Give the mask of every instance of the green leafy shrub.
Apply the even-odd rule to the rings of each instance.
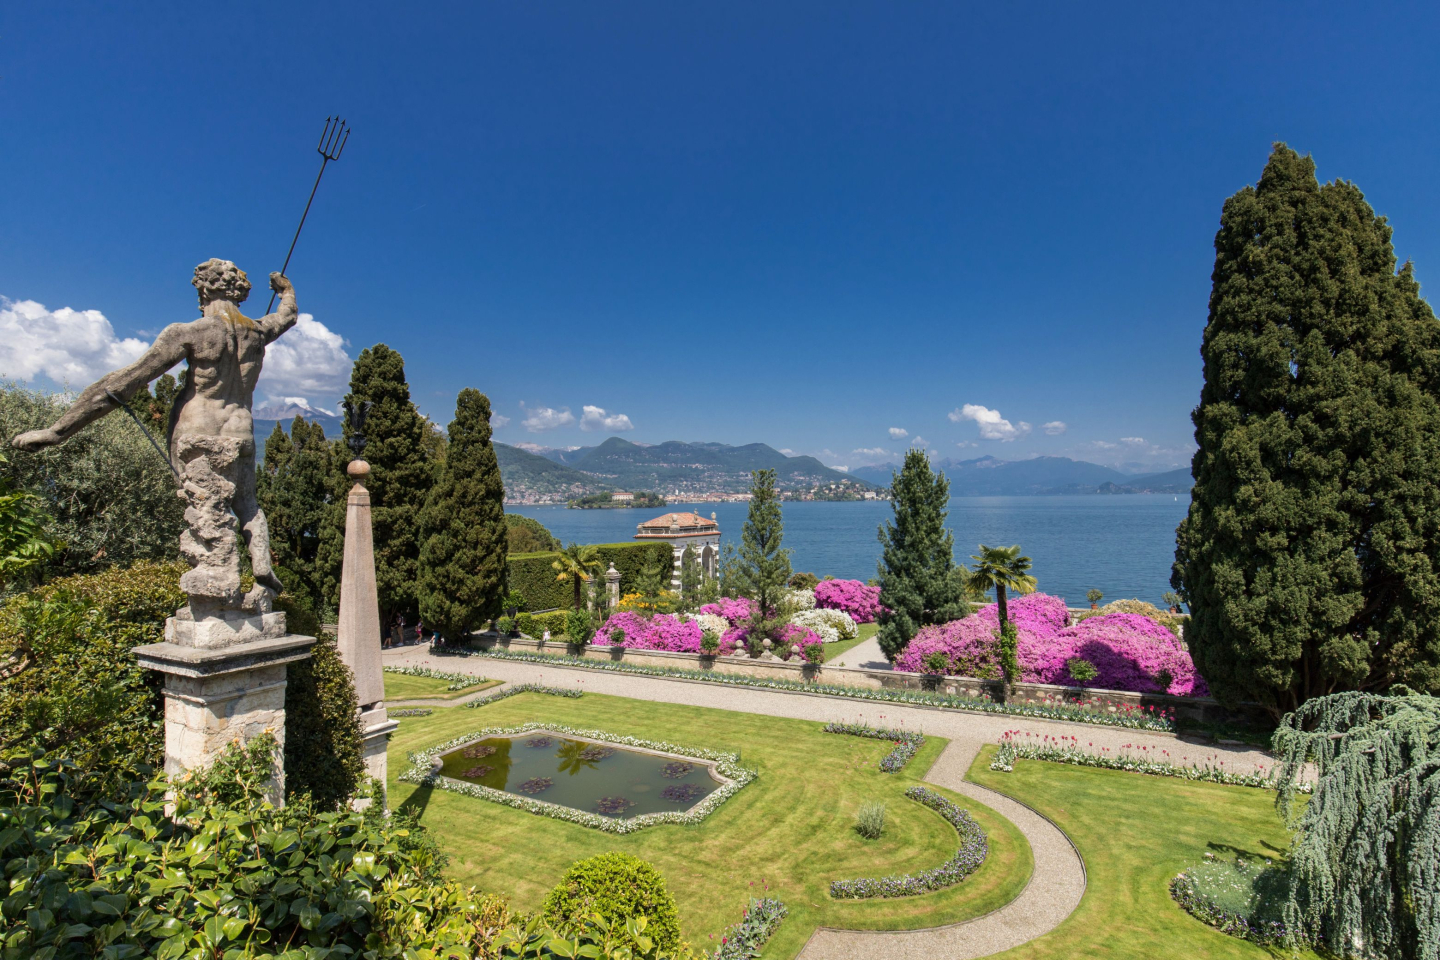
[[[1020,678],[1020,671],[1017,655],[1018,636],[1015,624],[1007,622],[1002,628],[998,640],[998,657],[1003,675],[1007,683],[1014,683]]]
[[[694,960],[695,955],[682,945],[678,953],[662,952],[650,935],[648,919],[643,916],[611,921],[597,914],[591,914],[558,930],[537,916],[524,925],[517,924],[505,929],[494,942],[504,957],[531,960],[553,960],[558,957],[581,957],[593,960]]]
[[[1086,659],[1077,657],[1067,660],[1068,673],[1072,679],[1083,684],[1095,679],[1098,675],[1098,670],[1096,666]]]
[[[593,638],[596,629],[594,621],[588,610],[570,610],[565,613],[565,620],[564,631],[570,643],[583,646],[589,643]]]
[[[541,634],[541,630],[538,625],[538,621],[534,615],[527,612],[520,612],[514,619],[515,628],[521,633],[531,637],[538,638]]]
[[[163,640],[164,620],[187,601],[177,585],[184,563],[140,563],[128,568],[63,578],[10,600],[0,611],[0,661],[6,662],[8,676],[0,688],[0,749],[10,749],[38,738],[44,748],[76,762],[87,784],[100,788],[133,778],[136,768],[159,766],[163,760],[163,710],[160,675],[140,668],[130,648]]]
[[[340,809],[355,792],[364,772],[361,740],[362,734],[352,671],[342,661],[334,638],[326,633],[316,641],[309,658],[287,665],[285,744],[286,795],[293,800],[306,794],[317,808],[324,810]]]
[[[949,669],[949,658],[943,650],[935,650],[926,654],[922,659],[922,666],[925,673],[937,676],[941,676],[947,673]]]
[[[293,956],[411,957],[462,956],[495,957],[494,940],[510,919],[505,903],[443,879],[423,829],[412,820],[351,812],[319,813],[303,802],[279,809],[255,802],[256,782],[274,759],[258,756],[258,737],[244,751],[233,751],[179,786],[172,811],[166,809],[170,782],[130,783],[97,801],[76,788],[76,764],[37,748],[13,749],[0,758],[0,836],[5,837],[4,957],[67,960],[92,957],[141,958],[252,956],[293,951]]]
[[[720,647],[720,636],[713,630],[706,630],[702,635],[700,647],[702,653],[709,656],[713,656],[718,654]]]
[[[813,590],[820,581],[818,577],[812,573],[804,572],[799,572],[792,574],[786,585],[793,589],[802,590]]]
[[[501,616],[496,621],[496,629],[502,635],[508,636],[515,630],[515,621],[511,618],[507,616]]]
[[[855,830],[861,837],[872,840],[880,838],[883,832],[886,812],[886,804],[882,801],[873,801],[862,804],[855,817]]]
[[[588,914],[595,913],[611,923],[623,923],[630,918],[643,917],[647,919],[647,933],[660,951],[672,951],[681,946],[678,910],[662,876],[652,865],[627,853],[610,852],[574,862],[560,882],[547,896],[542,906],[542,915],[545,920],[561,928],[577,926]],[[627,936],[620,939],[632,946],[639,946]]]
[[[1087,601],[1093,604],[1098,604],[1104,595],[1103,592],[1096,588],[1092,588],[1087,591],[1086,596]]]
[[[561,548],[561,544],[545,526],[535,519],[517,514],[505,513],[505,520],[507,531],[507,550],[511,554],[557,551]]]

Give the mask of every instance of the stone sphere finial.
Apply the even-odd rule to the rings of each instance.
[[[360,458],[349,463],[347,467],[347,474],[359,481],[369,474],[370,470],[370,465],[365,461]]]

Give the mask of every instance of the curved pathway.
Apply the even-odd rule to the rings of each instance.
[[[980,748],[1010,730],[1078,738],[1089,746],[1118,750],[1130,744],[1166,750],[1174,762],[1200,761],[1222,755],[1228,768],[1242,770],[1273,763],[1264,752],[1252,748],[1203,745],[1142,731],[905,705],[849,700],[839,697],[725,685],[477,657],[432,656],[425,646],[385,650],[384,664],[422,666],[520,683],[539,683],[622,697],[814,721],[859,721],[918,730],[950,741],[924,779],[978,800],[1012,821],[1029,841],[1035,861],[1032,877],[1018,898],[989,914],[960,924],[906,931],[855,931],[818,928],[800,954],[801,960],[848,960],[859,956],[899,960],[972,960],[1017,946],[1052,930],[1078,906],[1086,884],[1083,862],[1063,831],[1026,805],[964,779]],[[404,705],[453,706],[494,694],[502,686],[450,701],[405,701]]]

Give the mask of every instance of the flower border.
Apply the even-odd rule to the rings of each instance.
[[[720,805],[757,777],[758,772],[740,766],[738,754],[613,734],[599,730],[574,728],[552,723],[531,722],[522,725],[483,728],[409,756],[412,766],[397,778],[405,782],[434,787],[495,802],[534,814],[562,820],[614,834],[628,834],[657,824],[699,824]],[[529,799],[477,784],[470,784],[441,775],[435,767],[439,756],[473,741],[488,737],[526,733],[544,729],[561,734],[701,759],[714,763],[716,770],[728,780],[688,811],[659,812],[618,820],[539,800]]]
[[[506,686],[490,695],[473,700],[463,705],[469,709],[478,708],[518,694],[530,692],[573,699],[580,699],[583,695],[583,691],[578,689],[557,687],[541,684],[529,683]]]
[[[1013,772],[1015,760],[1028,759],[1129,772],[1195,781],[1273,790],[1277,787],[1274,770],[1242,773],[1223,769],[1223,760],[1214,765],[1181,764],[1123,752],[1113,756],[1091,753],[1080,748],[1073,737],[1056,738],[1046,735],[1035,738],[1034,742],[1022,742],[1015,738],[1022,731],[1006,731],[988,769],[1004,772]],[[1307,794],[1313,790],[1313,784],[1298,784],[1297,791]],[[1026,733],[1027,738],[1036,736]]]
[[[446,688],[447,692],[461,691],[480,684],[488,682],[488,678],[466,674],[440,671],[425,667],[415,666],[384,666],[383,672],[388,673],[449,681],[450,685]]]
[[[569,656],[492,650],[455,650],[432,646],[432,653],[441,656],[484,657],[495,659],[585,668],[594,670],[690,680],[749,687],[808,693],[872,701],[940,707],[974,712],[1083,723],[1094,725],[1168,733],[1175,733],[1178,729],[1173,719],[1137,710],[1130,713],[1098,713],[1090,709],[1059,704],[1037,705],[1007,704],[960,695],[865,688],[811,681],[770,680],[742,675],[680,668],[666,668],[636,665]]]
[[[788,913],[786,905],[777,899],[752,897],[745,910],[741,922],[731,925],[722,932],[720,944],[708,955],[713,960],[749,960],[760,955],[761,948],[771,939]]]
[[[831,722],[823,727],[824,732],[890,741],[894,748],[879,762],[879,769],[886,773],[896,773],[904,768],[924,744],[926,739],[922,733],[891,728],[882,728],[859,723]]]
[[[988,839],[984,831],[968,812],[940,794],[921,786],[914,786],[906,790],[905,796],[934,810],[955,828],[960,837],[960,845],[955,855],[940,866],[913,874],[831,881],[830,896],[836,899],[863,899],[903,897],[945,888],[961,882],[981,866],[988,855]]]

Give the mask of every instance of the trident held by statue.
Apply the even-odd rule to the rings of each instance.
[[[321,166],[280,273],[285,276],[292,255],[322,177],[329,162],[340,158],[350,133],[345,120],[332,116],[327,118],[317,149],[322,158]],[[265,313],[269,314],[275,300],[275,293],[273,292]]]

